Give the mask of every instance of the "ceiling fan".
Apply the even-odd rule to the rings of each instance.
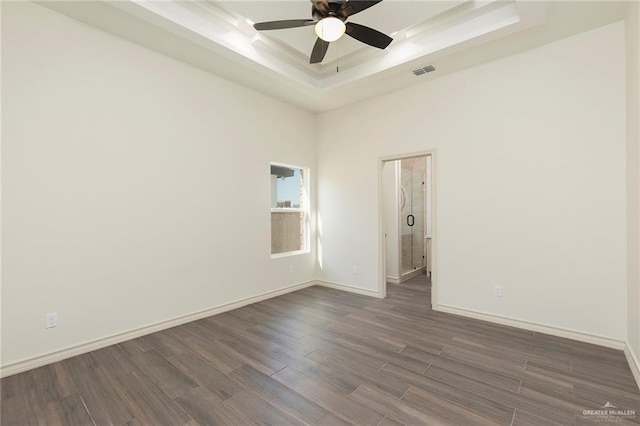
[[[358,24],[345,21],[350,17],[381,2],[383,0],[312,0],[312,19],[301,19],[264,22],[254,24],[254,28],[258,31],[294,28],[314,25],[318,38],[313,48],[310,58],[310,64],[321,63],[328,49],[330,42],[338,40],[345,33],[355,39],[368,45],[382,49],[386,48],[391,42],[392,38],[374,29]]]

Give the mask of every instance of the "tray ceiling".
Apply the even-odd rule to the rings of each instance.
[[[309,55],[316,38],[312,27],[257,32],[252,26],[253,22],[287,19],[306,19],[311,17],[311,4],[308,0],[198,1],[172,0],[120,0],[116,1],[46,1],[41,4],[96,26],[280,99],[312,111],[327,110],[516,52],[623,18],[627,6],[625,2],[556,2],[509,0],[459,0],[437,1],[411,0],[386,0],[360,13],[350,17],[349,21],[375,28],[393,37],[394,41],[384,50],[373,48],[346,36],[332,44],[322,64],[309,64]],[[417,78],[411,70],[434,64],[436,71]]]

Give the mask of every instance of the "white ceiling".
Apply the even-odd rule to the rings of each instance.
[[[627,2],[597,1],[450,0],[444,1],[416,0],[386,0],[349,18],[350,22],[360,23],[388,34],[395,39],[387,49],[381,50],[368,46],[346,36],[332,44],[322,64],[309,64],[309,55],[316,39],[312,26],[292,29],[256,32],[250,23],[286,19],[311,19],[311,4],[308,0],[198,1],[172,0],[152,1],[146,0],[76,1],[43,1],[43,5],[241,84],[314,112],[328,110],[508,55],[622,19],[628,6]],[[416,77],[411,71],[430,64],[436,65],[436,71]]]

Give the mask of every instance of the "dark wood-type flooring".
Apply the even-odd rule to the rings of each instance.
[[[430,307],[430,288],[424,276],[399,285],[389,285],[387,299],[381,300],[320,287],[312,287],[2,379],[1,425],[110,425],[225,425],[254,424],[275,425],[306,424],[310,425],[487,424],[518,425],[589,424],[593,418],[583,415],[583,410],[596,410],[608,402],[621,409],[636,409],[635,419],[620,419],[622,424],[640,424],[640,394],[622,352],[560,338],[432,311]]]

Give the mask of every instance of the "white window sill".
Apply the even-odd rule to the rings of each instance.
[[[306,249],[304,250],[300,250],[288,252],[279,253],[275,254],[271,254],[271,259],[274,259],[288,257],[306,254],[310,254],[310,250]]]

